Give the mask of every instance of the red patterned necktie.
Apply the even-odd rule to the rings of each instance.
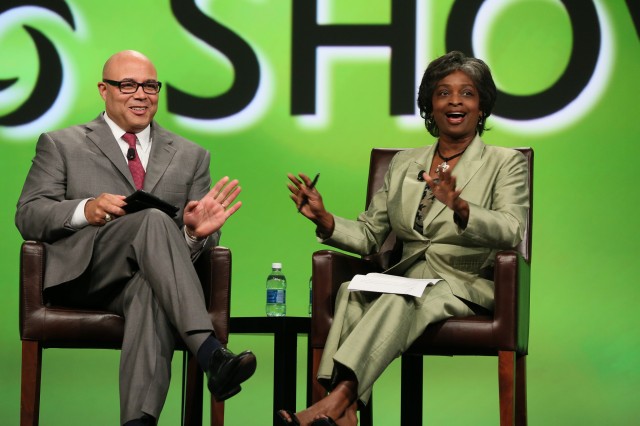
[[[128,132],[123,135],[123,139],[129,144],[129,148],[127,156],[129,169],[130,169],[135,185],[137,189],[142,189],[145,175],[145,171],[142,164],[136,149],[136,134]]]

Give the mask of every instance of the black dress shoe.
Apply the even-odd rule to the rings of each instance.
[[[237,394],[241,389],[240,384],[248,379],[254,374],[256,367],[256,359],[253,353],[249,351],[245,351],[237,355],[223,347],[214,351],[209,359],[209,367],[206,372],[209,390],[217,401],[221,402]]]

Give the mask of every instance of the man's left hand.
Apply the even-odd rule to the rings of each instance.
[[[183,216],[183,220],[189,235],[200,239],[205,238],[210,235],[219,230],[230,216],[236,212],[243,204],[239,201],[234,203],[241,190],[236,179],[229,181],[229,177],[225,176],[217,182],[211,190],[200,201],[191,201],[186,205]]]

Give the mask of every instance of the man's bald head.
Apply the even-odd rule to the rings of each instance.
[[[137,133],[147,127],[152,121],[157,109],[158,93],[145,93],[140,84],[147,82],[157,82],[157,73],[154,65],[146,56],[139,52],[132,50],[125,50],[111,56],[103,66],[102,79],[98,84],[100,95],[104,99],[106,113],[119,127],[128,132]],[[131,81],[139,85],[134,93],[122,93],[118,85],[121,81]]]

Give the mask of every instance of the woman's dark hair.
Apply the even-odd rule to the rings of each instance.
[[[428,66],[423,76],[419,89],[417,103],[421,116],[425,121],[425,126],[431,135],[435,137],[439,136],[439,130],[432,116],[433,109],[432,98],[437,83],[451,73],[460,70],[469,76],[479,92],[480,106],[483,116],[479,121],[477,127],[478,134],[482,135],[485,129],[486,118],[490,116],[495,103],[497,92],[490,70],[485,62],[477,58],[469,57],[458,51],[452,51],[432,61]]]

